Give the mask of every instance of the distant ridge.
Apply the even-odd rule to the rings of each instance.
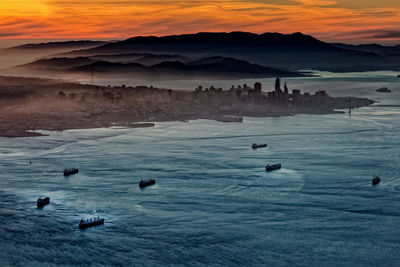
[[[150,36],[146,37],[141,36],[137,37],[133,37],[123,41],[114,44],[110,44],[109,46],[125,44],[150,44],[154,43],[163,44],[194,44],[201,45],[206,44],[210,45],[249,46],[274,46],[278,45],[295,46],[299,45],[308,46],[316,46],[333,48],[330,44],[325,43],[309,35],[305,35],[299,32],[291,34],[271,33],[257,34],[237,31],[235,32],[227,33],[219,32],[221,33],[206,32],[202,32],[194,34],[173,35],[169,36],[159,37]]]
[[[304,76],[299,73],[276,69],[266,67],[233,58],[219,57],[213,57],[211,58],[205,58],[195,61],[185,63],[178,61],[166,61],[147,67],[138,63],[129,63],[125,64],[121,63],[115,63],[104,61],[98,61],[90,64],[72,68],[67,71],[76,72],[89,72],[93,69],[98,72],[108,75],[119,75],[128,73],[132,76],[136,75],[147,75],[154,78],[158,76],[170,76],[171,79],[182,77],[215,77],[228,78],[273,77],[279,76],[288,77]]]
[[[197,60],[184,62],[173,60],[164,61],[150,66],[146,66],[137,62],[112,62],[104,60],[99,60],[97,56],[92,57],[83,57],[69,58],[65,57],[59,58],[43,59],[30,63],[2,70],[6,73],[15,74],[32,73],[37,75],[62,74],[78,75],[82,74],[88,76],[93,70],[104,76],[134,77],[138,78],[155,79],[159,77],[170,79],[185,78],[189,79],[202,77],[227,78],[234,79],[238,78],[267,77],[288,77],[305,76],[300,73],[266,67],[233,58],[216,56],[212,57],[201,58]],[[168,58],[164,54],[160,58]],[[151,57],[158,57],[152,54]],[[175,54],[172,58],[176,58]]]
[[[298,32],[290,34],[272,33],[257,34],[245,32],[216,33],[210,32],[201,32],[193,34],[174,35],[158,37],[152,36],[140,36],[113,43],[105,44],[97,47],[75,51],[63,55],[68,56],[85,56],[107,54],[154,53],[178,54],[184,57],[203,57],[218,56],[235,58],[275,69],[287,69],[293,71],[308,69],[335,71],[348,71],[385,70],[389,69],[396,70],[400,69],[400,56],[383,54],[375,50],[365,51],[356,47],[327,43],[310,36]]]
[[[101,46],[83,51],[87,53],[101,52],[116,52],[116,53],[133,51],[136,48],[143,52],[140,48],[145,48],[147,45],[149,49],[157,47],[164,51],[170,51],[176,49],[182,54],[182,49],[187,49],[187,51],[204,51],[205,48],[214,49],[225,49],[229,50],[244,47],[251,47],[259,49],[269,47],[285,47],[289,48],[298,47],[302,47],[302,49],[309,49],[316,48],[327,50],[342,50],[333,45],[323,42],[309,35],[305,35],[299,32],[291,34],[271,33],[257,34],[245,32],[216,33],[210,32],[202,32],[194,34],[173,35],[160,37],[150,36],[142,36],[134,37],[121,41],[113,43],[105,44]]]
[[[106,44],[109,42],[102,41],[80,40],[78,41],[71,41],[51,42],[36,43],[25,44],[4,49],[6,50],[22,50],[43,49],[62,49],[79,48],[81,49],[87,47],[87,48],[92,47],[94,47]]]
[[[313,37],[299,32],[290,34],[274,33],[267,33],[259,34],[236,31],[231,33],[219,32],[202,32],[191,34],[173,35],[157,37],[153,36],[137,36],[122,41],[110,42],[75,41],[25,45],[14,48],[17,52],[23,49],[41,51],[46,51],[42,48],[62,47],[59,51],[52,53],[53,57],[90,57],[95,60],[113,63],[122,63],[127,64],[132,62],[139,63],[147,67],[166,62],[176,61],[187,64],[194,59],[218,57],[223,58],[232,58],[276,70],[288,70],[292,72],[309,69],[338,72],[366,71],[375,70],[389,70],[400,71],[400,46],[360,45],[333,44],[324,42]]]

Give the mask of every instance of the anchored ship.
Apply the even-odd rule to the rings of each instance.
[[[103,218],[101,218],[97,217],[99,218],[88,219],[84,220],[83,217],[80,221],[79,226],[80,229],[84,229],[90,227],[99,225],[104,224],[105,219]]]
[[[281,164],[275,164],[271,165],[269,164],[265,167],[267,172],[277,170],[281,168]]]
[[[381,178],[378,176],[374,176],[371,182],[372,182],[372,185],[376,185],[380,183]]]
[[[254,143],[253,142],[252,149],[263,148],[267,147],[267,144],[258,144]]]
[[[76,168],[65,168],[64,171],[64,176],[67,176],[78,173],[79,170]]]
[[[382,93],[389,93],[392,91],[390,89],[386,87],[383,87],[378,89],[375,91]]]
[[[43,207],[48,204],[49,204],[50,200],[50,198],[48,197],[42,198],[40,197],[37,201],[37,207]]]
[[[139,187],[142,188],[152,185],[156,184],[155,183],[155,180],[151,179],[146,179],[148,180],[141,180],[139,183]]]

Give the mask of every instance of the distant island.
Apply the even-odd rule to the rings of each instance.
[[[260,83],[256,83],[252,86],[246,85],[233,86],[226,90],[214,87],[204,88],[200,86],[194,90],[181,91],[142,86],[135,87],[121,86],[116,87],[81,84],[59,80],[13,77],[0,76],[0,136],[7,137],[21,137],[42,135],[34,130],[63,131],[61,130],[118,126],[135,127],[145,127],[154,125],[153,122],[170,121],[184,121],[198,119],[209,119],[224,122],[241,122],[244,116],[264,117],[277,116],[286,116],[298,114],[323,114],[336,113],[335,109],[355,108],[369,105],[375,102],[366,98],[346,97],[331,97],[324,91],[319,91],[314,94],[302,93],[295,89],[290,92],[288,87],[285,83],[282,88],[280,79],[277,77],[274,91],[264,92]]]

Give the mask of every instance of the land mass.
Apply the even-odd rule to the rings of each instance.
[[[172,53],[184,56],[222,56],[245,60],[252,63],[279,69],[288,69],[294,71],[305,69],[314,69],[338,72],[347,71],[400,70],[400,59],[399,46],[360,45],[362,46],[326,43],[311,36],[300,33],[287,34],[273,33],[256,34],[247,32],[238,32],[222,33],[203,32],[199,33],[157,37],[153,36],[142,36],[134,37],[121,41],[105,44],[94,48],[77,50],[62,55],[70,57],[105,54],[150,53]]]
[[[203,32],[199,33],[156,37],[152,36],[139,36],[120,41],[111,42],[89,41],[75,41],[29,44],[10,48],[0,51],[0,68],[4,76],[8,74],[21,76],[60,77],[79,78],[83,75],[87,78],[92,72],[102,77],[109,77],[143,79],[147,80],[216,78],[225,79],[257,78],[262,77],[283,77],[304,76],[303,70],[319,70],[337,72],[349,72],[387,70],[400,71],[400,46],[385,46],[373,44],[363,45],[354,45],[324,42],[311,36],[300,33],[287,34],[273,33],[256,34],[247,32],[232,32],[228,33]]]
[[[242,116],[268,117],[273,116],[286,116],[298,114],[323,114],[336,113],[335,109],[354,108],[370,105],[375,101],[364,98],[346,97],[331,97],[324,91],[319,91],[314,94],[306,93],[302,94],[299,90],[293,90],[290,94],[286,84],[282,90],[279,79],[276,80],[275,89],[269,92],[262,91],[261,84],[257,82],[253,87],[246,85],[234,87],[227,90],[212,87],[208,88],[199,87],[191,91],[182,91],[142,86],[134,87],[121,86],[117,87],[107,87],[69,82],[62,80],[42,79],[0,76],[0,136],[7,137],[22,137],[43,135],[35,130],[63,131],[69,129],[95,128],[116,126],[137,127],[153,126],[152,122],[171,121],[184,121],[198,119],[210,119],[225,122],[242,122]]]
[[[141,58],[138,53],[136,60],[150,62],[159,60],[163,58],[168,59],[149,66],[140,63],[127,61],[123,62],[108,61],[102,60],[102,56],[66,58],[59,58],[43,59],[30,63],[13,67],[3,71],[3,73],[12,74],[31,74],[44,76],[55,75],[62,77],[80,78],[85,77],[89,77],[92,73],[98,77],[126,77],[140,79],[149,79],[153,80],[158,79],[179,79],[212,78],[217,79],[232,78],[237,79],[246,78],[290,77],[300,77],[305,75],[298,72],[286,71],[262,66],[233,58],[216,56],[212,57],[208,57],[190,61],[178,60],[179,56],[173,56],[150,54],[142,54]],[[104,57],[112,59],[109,55]]]

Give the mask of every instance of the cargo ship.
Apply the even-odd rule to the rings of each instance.
[[[267,144],[259,144],[253,143],[252,148],[253,149],[263,148],[267,147]]]
[[[271,165],[269,164],[265,167],[267,172],[277,170],[281,168],[281,164],[275,164]]]
[[[148,180],[141,180],[139,183],[139,187],[142,188],[152,185],[156,184],[155,183],[155,180],[151,179],[146,179]]]
[[[43,207],[48,204],[49,204],[50,200],[50,198],[48,197],[42,198],[40,197],[37,201],[37,207]]]
[[[84,229],[90,227],[99,225],[104,224],[105,219],[103,218],[101,218],[97,217],[99,218],[88,219],[84,220],[83,217],[80,221],[79,226],[80,229]]]
[[[374,176],[371,182],[372,182],[372,185],[376,185],[380,183],[381,178],[378,176]]]
[[[67,176],[78,173],[79,170],[76,168],[65,168],[63,173],[65,177],[66,176]]]

